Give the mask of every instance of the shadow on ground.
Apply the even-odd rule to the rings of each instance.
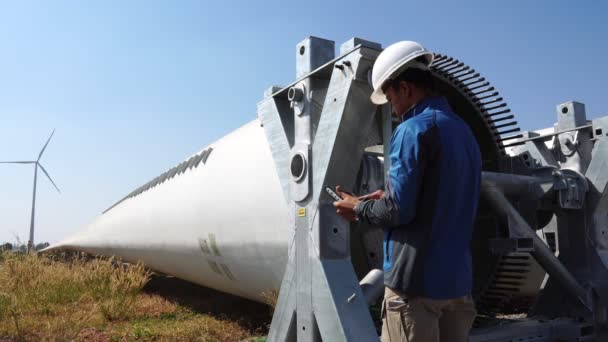
[[[174,277],[158,274],[153,274],[150,280],[143,289],[143,293],[156,294],[168,300],[172,301],[197,313],[210,315],[219,319],[227,319],[235,321],[252,331],[259,331],[260,333],[267,334],[272,318],[272,310],[270,306],[203,287]]]

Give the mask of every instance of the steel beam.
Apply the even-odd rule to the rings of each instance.
[[[367,74],[379,52],[363,44],[344,55],[329,61],[334,42],[311,37],[297,45],[296,54],[298,81],[286,88],[268,96],[258,105],[258,114],[266,132],[277,170],[291,213],[292,230],[288,263],[268,338],[269,341],[331,341],[378,340],[377,334],[369,313],[368,303],[356,276],[350,257],[350,224],[336,215],[330,199],[325,197],[322,189],[325,184],[335,185],[340,184],[352,190],[371,128],[375,123],[376,107],[368,100],[372,90],[367,81]]]
[[[484,181],[481,190],[483,198],[488,201],[495,211],[509,218],[511,223],[510,228],[514,230],[518,235],[532,238],[534,247],[534,252],[530,253],[545,270],[549,276],[556,280],[570,296],[577,299],[582,305],[591,311],[587,298],[587,293],[585,290],[559,260],[545,243],[541,240],[499,189],[492,183]]]
[[[547,191],[553,187],[553,178],[530,176],[520,175],[503,173],[489,172],[484,171],[482,174],[482,182],[485,184],[491,185],[495,188],[500,190],[503,194],[512,197],[522,197],[538,199],[547,193]]]

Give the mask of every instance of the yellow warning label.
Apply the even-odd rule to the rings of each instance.
[[[305,217],[306,215],[306,208],[302,207],[300,208],[298,208],[298,216],[301,217]]]

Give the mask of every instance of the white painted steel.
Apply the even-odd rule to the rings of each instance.
[[[136,196],[127,199],[101,216],[81,232],[49,248],[78,250],[101,255],[115,255],[127,261],[141,261],[152,269],[218,290],[262,302],[262,292],[279,288],[287,260],[288,210],[264,131],[258,120],[254,120],[211,145],[213,149],[206,162]]]

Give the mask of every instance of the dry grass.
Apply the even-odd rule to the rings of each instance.
[[[279,291],[278,289],[274,289],[272,290],[266,291],[262,293],[262,297],[264,298],[265,303],[271,307],[272,311],[275,309],[278,301]]]
[[[268,307],[202,288],[174,278],[152,275],[141,265],[123,264],[112,259],[76,257],[65,260],[52,256],[3,253],[0,257],[0,341],[120,341],[143,340],[168,341],[222,341],[265,340],[259,336],[266,335],[270,317]]]

